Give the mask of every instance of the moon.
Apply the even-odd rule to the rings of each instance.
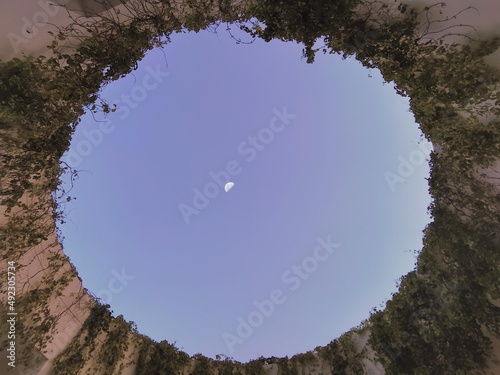
[[[233,182],[230,182],[226,183],[224,188],[225,192],[228,192],[234,185],[234,183]]]

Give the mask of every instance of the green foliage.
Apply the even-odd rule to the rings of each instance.
[[[309,364],[316,361],[316,357],[314,353],[311,351],[307,351],[309,352],[294,355],[290,360],[293,361],[297,362],[303,365]]]
[[[180,369],[181,369],[189,363],[190,359],[186,353],[180,351],[173,345],[164,340],[159,343],[154,342],[148,338],[143,338],[136,367],[136,375],[147,375],[151,374],[164,375],[177,375]]]
[[[361,362],[363,355],[356,347],[353,341],[351,333],[347,333],[334,340],[327,345],[319,350],[319,354],[326,362],[330,364],[333,375],[340,375],[342,374],[349,375],[363,374],[363,366]]]
[[[251,29],[246,26],[241,27],[253,36],[269,41],[276,39],[284,41],[295,41],[304,44],[303,54],[309,62],[313,62],[315,53],[314,46],[317,39],[324,35],[328,35],[334,30],[340,27],[345,27],[352,21],[353,9],[359,2],[355,0],[323,1],[319,0],[307,1],[279,0],[281,1],[265,0],[252,3],[245,14],[248,19],[255,18],[265,26]]]
[[[214,371],[213,370],[212,362],[214,361],[200,354],[197,354],[192,357],[192,360],[194,360],[194,367],[192,371],[191,371],[189,375],[213,375]]]
[[[53,369],[55,374],[60,375],[73,375],[78,373],[85,365],[91,356],[99,342],[98,335],[103,332],[108,332],[112,318],[109,309],[109,305],[96,304],[92,308],[88,317],[75,337],[68,346],[54,361]]]
[[[234,361],[227,359],[223,360],[225,361],[220,361],[216,362],[217,370],[217,374],[220,375],[236,375],[235,368],[236,370],[237,366],[234,362]],[[241,374],[240,372],[237,373]]]
[[[278,366],[278,375],[298,375],[298,371],[297,368],[296,363],[291,360],[289,362],[288,358],[281,358],[276,361],[276,362]]]
[[[264,359],[256,359],[258,360],[253,360],[243,365],[244,373],[246,375],[265,375],[265,371],[263,366],[264,362]]]
[[[103,365],[103,369],[99,371],[112,374],[119,362],[124,358],[124,354],[128,347],[128,339],[132,329],[132,324],[125,321],[122,315],[121,315],[110,321],[109,331],[98,355],[98,363]]]

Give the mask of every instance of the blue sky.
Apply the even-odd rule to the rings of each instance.
[[[67,161],[81,172],[71,195],[78,199],[65,206],[69,221],[62,227],[65,252],[77,267],[85,287],[111,304],[113,312],[137,323],[139,331],[158,341],[165,339],[192,355],[198,352],[211,357],[221,353],[243,362],[261,356],[289,356],[324,345],[370,316],[368,311],[386,301],[396,289],[396,280],[413,268],[412,250],[421,248],[422,231],[429,220],[427,213],[428,206],[426,149],[408,106],[408,100],[396,95],[391,84],[384,84],[378,71],[368,71],[357,62],[330,55],[319,55],[312,66],[301,59],[301,46],[294,43],[256,41],[252,45],[236,44],[221,27],[218,35],[206,32],[173,35],[172,42],[162,50],[151,51],[131,75],[104,88],[102,96],[121,108],[98,122],[86,115],[75,135]],[[226,194],[212,176],[218,175],[222,185],[227,173],[236,185]]]

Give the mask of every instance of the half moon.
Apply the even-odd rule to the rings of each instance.
[[[227,192],[234,186],[234,183],[233,182],[229,182],[225,184],[224,190]]]

